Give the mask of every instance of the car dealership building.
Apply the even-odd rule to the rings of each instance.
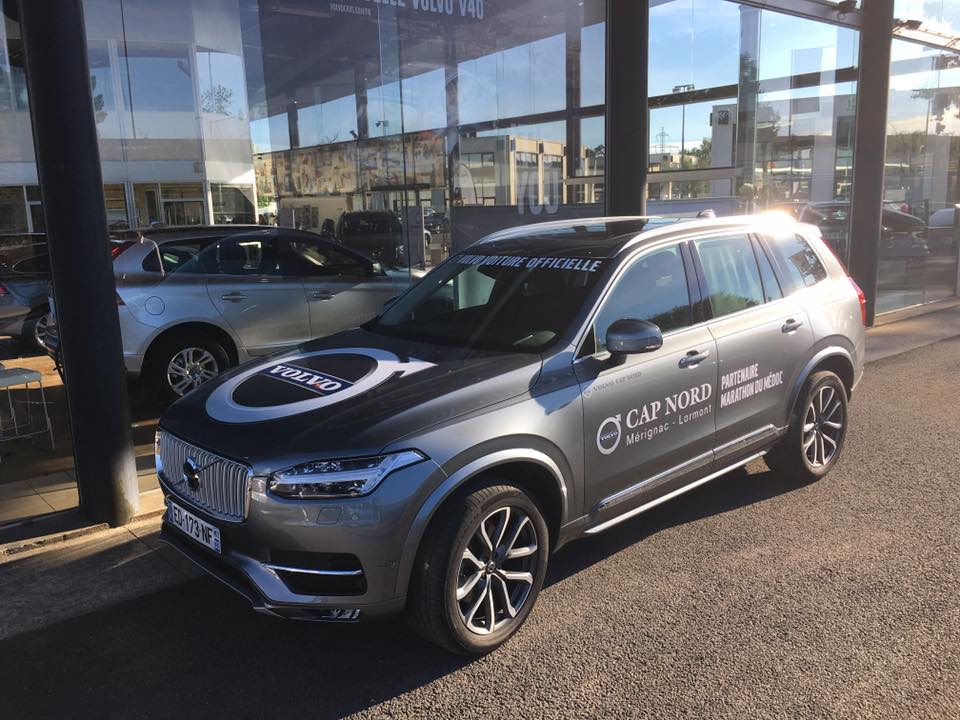
[[[424,261],[429,266],[494,230],[552,219],[628,214],[694,215],[706,209],[722,215],[778,209],[820,225],[825,238],[866,293],[869,316],[954,297],[958,290],[958,247],[952,208],[960,202],[960,0],[745,0],[166,0],[4,0],[0,44],[0,265],[49,246],[63,342],[75,445],[90,447],[76,452],[81,489],[127,472],[116,440],[83,441],[76,420],[95,405],[101,413],[127,402],[119,365],[94,356],[94,348],[115,347],[118,332],[106,318],[115,299],[109,266],[84,251],[98,247],[105,231],[164,224],[263,223],[319,231],[346,211],[396,211],[409,247],[421,242],[424,227],[433,227]],[[125,517],[114,498],[96,502],[91,488],[85,502],[104,518]],[[90,392],[71,387],[81,377],[94,378]],[[116,428],[122,437],[127,414],[119,411]],[[70,316],[76,305],[93,317]],[[112,369],[118,380],[98,384]]]

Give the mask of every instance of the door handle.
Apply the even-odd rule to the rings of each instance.
[[[680,359],[679,364],[679,368],[685,368],[694,367],[709,357],[709,351],[705,351],[701,352],[696,350],[693,350],[688,352],[685,356]]]
[[[309,294],[312,299],[323,300],[323,301],[331,299],[337,294],[331,291],[314,291]]]
[[[231,293],[221,294],[221,299],[225,301],[232,302],[238,302],[243,300],[247,297],[244,293],[236,292]]]
[[[790,317],[784,324],[781,329],[782,333],[788,334],[794,332],[798,329],[803,325],[803,321],[796,320]]]

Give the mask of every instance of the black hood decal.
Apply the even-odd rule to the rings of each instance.
[[[403,360],[389,350],[367,347],[349,347],[308,351],[296,351],[252,365],[217,387],[208,397],[205,406],[206,411],[213,419],[228,423],[245,423],[279,419],[314,411],[355,397],[373,389],[397,375],[407,375],[431,368],[434,364],[411,358]]]

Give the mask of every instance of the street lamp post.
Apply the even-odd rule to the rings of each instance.
[[[682,112],[681,129],[680,165],[680,170],[684,169],[683,164],[683,159],[685,148],[685,110],[686,102],[684,101],[681,105]],[[692,84],[681,84],[673,87],[673,93],[690,92],[694,90],[695,86]]]

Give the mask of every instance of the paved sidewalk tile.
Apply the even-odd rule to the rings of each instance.
[[[57,621],[87,613],[151,592],[193,576],[196,571],[185,565],[174,563],[166,552],[158,552],[156,537],[159,531],[160,517],[134,522],[129,527],[112,529],[0,560],[0,639]]]

